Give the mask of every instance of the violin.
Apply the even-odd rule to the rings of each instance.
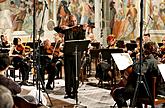
[[[16,48],[17,51],[21,51],[25,50],[25,47],[21,44],[19,45],[17,45]]]
[[[53,52],[53,47],[51,46],[48,48],[46,48],[46,53],[48,54],[52,54]]]
[[[49,55],[52,55],[54,57],[59,57],[60,53],[60,48],[55,47],[51,46],[50,47],[46,49],[46,53]]]
[[[165,52],[165,46],[164,45],[160,47],[160,51],[163,52]]]

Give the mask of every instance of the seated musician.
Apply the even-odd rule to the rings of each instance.
[[[62,34],[58,33],[60,34],[55,35],[55,41],[54,52],[52,62],[56,64],[57,70],[56,78],[58,79],[59,78],[63,76],[59,76],[61,71],[62,71],[61,68],[62,70],[63,61],[63,57],[64,59],[63,54],[63,46],[64,42],[63,44],[63,38]]]
[[[41,63],[40,61],[41,65],[41,74],[40,72],[43,81],[44,81],[44,77],[45,71],[47,72],[48,76],[48,81],[46,85],[46,89],[54,90],[53,89],[51,86],[51,85],[54,80],[56,74],[57,76],[58,71],[56,65],[57,60],[56,59],[56,54],[59,52],[54,51],[54,49],[51,45],[51,41],[47,39],[43,42],[43,46],[41,46],[41,55],[40,59]]]
[[[129,49],[128,53],[130,54],[130,56],[135,63],[139,55],[140,49],[140,37],[137,37],[136,40],[136,45],[137,45],[135,49],[131,51]]]
[[[21,88],[20,85],[19,85],[11,79],[6,77],[5,77],[4,73],[6,73],[4,72],[8,70],[7,69],[10,63],[10,59],[8,55],[6,54],[1,53],[0,56],[0,85],[2,85],[6,87],[11,91],[13,95],[15,95],[21,92]]]
[[[165,36],[162,37],[162,41],[163,45],[160,47],[160,51],[163,56],[165,53]]]
[[[5,53],[1,53],[0,56],[0,85],[2,85],[10,90],[10,91],[13,97],[14,96],[20,93],[21,93],[21,86],[15,82],[11,79],[7,77],[4,75],[8,68],[8,65],[9,67],[11,61],[9,55]],[[36,101],[35,97],[34,97],[30,95],[22,95],[19,97],[21,97],[27,100],[27,101],[35,103]],[[6,107],[0,107],[1,108],[8,108]],[[21,102],[20,103],[21,105]]]
[[[110,66],[111,62],[110,59],[107,59],[102,61],[97,65],[96,69],[96,73],[95,77],[98,78],[99,78],[100,81],[99,84],[101,83],[102,84],[101,80],[102,81],[109,81],[111,79],[112,75],[111,70],[110,72],[111,68],[111,64]],[[108,35],[107,38],[107,45],[109,45],[105,48],[110,49],[117,48],[116,45],[116,40],[114,36],[115,35]],[[103,56],[101,59],[104,58]]]
[[[91,41],[90,42],[88,46],[89,50],[92,49],[98,49],[100,47],[100,43],[96,38],[96,36],[92,33],[90,33],[87,37],[86,39]],[[95,46],[91,44],[94,43],[98,43],[98,46]]]
[[[13,108],[14,104],[12,96],[10,90],[5,87],[6,86],[0,85],[0,101],[1,99],[0,104],[0,108]]]
[[[28,82],[27,82],[29,78],[29,76],[30,68],[31,68],[29,64],[24,61],[24,57],[26,56],[25,53],[25,48],[23,44],[21,43],[21,39],[19,38],[14,38],[12,47],[11,47],[9,52],[9,56],[12,57],[12,62],[13,64],[12,65],[16,68],[14,69],[19,69],[20,73],[21,71],[22,77],[22,83],[21,81],[20,85],[28,85]]]
[[[0,46],[4,48],[9,48],[10,46],[10,45],[8,41],[6,36],[2,35],[1,36],[1,42]]]
[[[107,48],[109,49],[116,48],[116,40],[114,36],[115,35],[108,35],[107,40],[107,44],[108,44]]]
[[[138,75],[140,69],[139,68],[139,63],[137,63],[132,66],[132,69],[129,75],[128,76],[127,80],[125,80],[125,83],[119,83],[113,90],[112,88],[111,94],[113,98],[116,102],[118,106],[118,108],[127,107],[127,105],[126,100],[131,99],[132,99],[134,95],[135,89],[137,83],[136,83]],[[160,76],[160,73],[157,65],[158,61],[154,58],[154,55],[157,50],[157,46],[156,43],[152,42],[148,42],[144,44],[143,55],[142,69],[142,73],[146,79],[146,81],[148,84],[149,89],[151,94],[152,92],[152,78],[153,76],[158,77]],[[156,94],[160,94],[161,89],[164,90],[165,90],[165,88],[160,87],[160,78],[157,78],[157,87]],[[144,97],[146,94],[146,92],[140,92],[139,94],[138,92],[138,97]],[[141,103],[136,103],[136,105],[135,106],[139,107],[137,108],[142,108]],[[140,86],[140,90],[145,88],[141,88],[141,86]],[[165,95],[165,94],[161,94],[161,95]],[[146,90],[141,90],[144,91]]]

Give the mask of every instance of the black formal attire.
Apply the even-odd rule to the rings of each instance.
[[[6,87],[11,91],[13,95],[19,94],[21,91],[21,87],[15,82],[11,79],[4,76],[5,75],[0,75],[0,85],[2,85]]]
[[[75,81],[77,76],[76,75],[78,75],[78,79],[79,77],[80,66],[81,52],[78,52],[78,58],[77,56],[78,61],[77,66],[77,74],[76,73],[76,64],[74,51],[73,53],[67,53],[67,50],[69,49],[66,49],[65,42],[69,40],[81,40],[85,39],[85,31],[82,26],[78,26],[68,29],[63,30],[59,28],[55,28],[55,31],[63,33],[65,35],[64,38],[64,50],[63,48],[64,52],[64,64],[65,80],[65,87],[66,97],[68,97],[75,98],[75,97],[79,83]]]
[[[133,65],[133,72],[129,75],[127,84],[126,85],[126,86],[120,89],[117,89],[115,90],[113,95],[114,99],[116,102],[119,108],[124,107],[128,106],[127,105],[126,102],[126,100],[131,99],[132,99],[134,95],[134,91],[136,87],[136,83],[138,75],[137,73],[138,73],[140,69],[139,68],[140,64],[138,63]],[[159,80],[160,73],[157,65],[157,61],[151,53],[150,55],[145,58],[142,63],[142,73],[144,73],[144,76],[146,80],[150,93],[152,93],[152,78],[153,76],[157,77],[158,80]],[[138,93],[138,95],[137,99],[138,97],[142,97],[146,96],[146,92],[142,92]],[[142,107],[141,104],[142,103],[137,103],[134,105],[138,107]],[[145,91],[144,87],[142,86],[139,87],[140,91]],[[160,88],[160,84],[159,81],[157,81],[157,88]],[[159,89],[157,89],[156,94],[160,93],[161,90]]]
[[[48,55],[52,55],[52,53],[49,53],[47,50],[49,49],[45,49],[42,45],[41,47],[40,54],[40,67],[41,65],[40,69],[40,73],[42,81],[44,82],[44,78],[45,72],[46,70],[48,74],[48,81],[46,85],[46,88],[48,89],[52,89],[54,88],[50,88],[52,87],[50,86],[54,80],[55,76],[56,74],[57,76],[57,68],[55,63],[53,62],[52,62],[51,58],[48,57]],[[54,62],[54,59],[53,60]]]
[[[13,57],[12,61],[13,65],[15,68],[15,69],[19,69],[20,73],[21,71],[22,77],[22,82],[26,82],[29,78],[29,74],[30,70],[31,69],[30,64],[26,63],[24,59],[22,57],[16,56],[17,57]],[[23,52],[22,51],[18,51],[15,49],[14,49],[12,54],[14,55],[19,54],[17,55],[22,55]],[[25,83],[21,83],[19,84],[23,84]]]

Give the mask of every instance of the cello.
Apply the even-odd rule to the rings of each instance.
[[[117,84],[113,87],[112,88],[111,92],[110,93],[113,98],[115,98],[114,91],[115,93],[115,90],[124,88],[126,85],[128,81],[128,77],[129,77],[131,73],[132,75],[133,70],[133,66],[132,65],[126,68],[126,69],[122,71],[122,75],[121,79],[118,84]]]

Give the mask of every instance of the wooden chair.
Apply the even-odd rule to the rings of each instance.
[[[156,93],[156,79],[158,78],[154,77],[152,78],[152,82],[153,88],[152,86],[153,92],[152,91],[153,100],[151,100],[155,103],[153,103],[155,108],[156,104],[157,105],[165,103],[165,98],[157,98]],[[151,105],[152,103],[149,98],[150,97],[143,97],[141,98],[137,98],[136,102],[139,103],[141,103],[145,105],[144,107],[147,108],[147,105]],[[113,108],[115,108],[116,104],[116,102],[113,106]]]
[[[16,70],[11,64],[6,72],[6,76],[8,77],[11,77],[12,76],[15,82],[16,77],[16,73],[15,75]],[[19,70],[19,76],[18,74],[19,79],[21,79],[21,75]]]
[[[157,105],[165,103],[165,98],[157,98],[155,92],[156,94],[156,77],[153,77],[153,91],[154,101],[154,105]]]
[[[153,84],[152,89],[153,89],[151,95],[152,93],[153,98],[153,102],[155,103],[153,103],[154,105],[154,106],[165,103],[165,98],[158,98],[156,95],[156,79],[158,78],[154,77],[152,79],[152,86]],[[152,103],[149,99],[148,96],[146,99],[146,97],[144,98],[138,98],[137,101],[138,102],[142,103],[146,106],[144,107],[147,108],[147,105],[151,105]]]

